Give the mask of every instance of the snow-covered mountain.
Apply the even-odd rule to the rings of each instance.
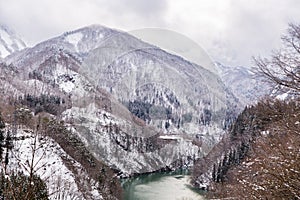
[[[4,25],[0,24],[0,59],[1,57],[3,58],[7,56],[16,51],[26,48],[26,45],[24,41],[13,31],[8,27]]]
[[[231,108],[232,104],[236,104],[234,96],[228,93],[220,78],[215,74],[207,70],[203,67],[188,61],[178,56],[169,53],[159,48],[139,40],[132,36],[124,33],[114,35],[106,40],[96,49],[92,51],[83,63],[82,72],[97,86],[103,88],[114,96],[134,114],[145,121],[149,124],[159,128],[167,133],[172,133],[185,132],[191,134],[198,134],[203,126],[220,124],[224,123],[226,116],[226,110]]]
[[[269,93],[271,89],[269,85],[261,80],[259,77],[255,77],[254,73],[249,69],[245,67],[241,66],[235,67],[230,66],[226,66],[218,62],[217,61],[216,66],[219,72],[219,74],[222,80],[228,89],[230,89],[233,93],[239,100],[243,106],[249,105],[253,104],[263,97]]]
[[[98,47],[106,38],[118,33],[120,33],[116,31],[99,25],[93,25],[86,27],[73,31],[66,32],[60,36],[52,38],[38,44],[32,48],[26,49],[23,51],[18,52],[13,55],[9,56],[5,59],[6,63],[12,63],[19,68],[28,67],[32,69],[38,67],[38,65],[50,56],[56,52],[63,51],[68,53],[78,60],[78,61],[82,61],[90,51]]]
[[[150,48],[154,47],[135,38],[126,33],[99,26],[93,26],[66,33],[60,36],[46,41],[35,46],[13,54],[5,58],[5,62],[16,68],[16,76],[11,93],[16,89],[21,94],[49,94],[59,96],[66,100],[66,107],[57,113],[82,140],[98,159],[103,160],[109,165],[128,175],[158,170],[167,166],[176,166],[177,161],[181,160],[181,165],[190,163],[190,158],[200,157],[207,152],[212,145],[222,133],[222,127],[216,123],[208,124],[213,120],[209,108],[215,108],[217,112],[224,108],[226,100],[221,92],[216,94],[213,100],[209,93],[222,88],[222,83],[217,77],[205,70],[180,58],[163,51],[156,47],[146,54],[142,54],[138,51],[124,55],[128,61],[127,65],[134,66],[138,60],[146,64],[155,61],[151,66],[156,68],[156,73],[164,74],[164,69],[169,70],[172,65],[178,65],[177,69],[170,70],[173,76],[168,88],[162,84],[163,76],[158,76],[152,83],[142,87],[140,92],[154,96],[158,102],[152,106],[151,113],[154,122],[146,124],[143,120],[148,121],[141,116],[134,116],[135,112],[128,107],[128,95],[126,98],[127,102],[122,101],[123,95],[126,91],[121,91],[121,87],[112,90],[124,93],[110,94],[105,85],[99,85],[95,77],[107,77],[107,82],[112,81],[104,74],[99,73],[103,66],[97,66],[97,62],[106,61],[118,54],[111,54],[112,51],[123,51],[128,48],[135,49]],[[178,139],[177,143],[169,142],[163,146],[159,143],[164,143],[164,139],[160,139],[160,133],[166,132],[167,129],[174,130],[173,134],[178,134],[184,131],[180,124],[186,124],[186,133],[191,135],[189,140]],[[204,145],[200,147],[191,143],[197,133],[203,136]],[[115,63],[116,70],[122,70],[125,65]],[[142,102],[140,109],[145,109],[149,100]],[[190,75],[194,73],[200,75],[203,79],[196,79]],[[211,79],[213,87],[207,85],[205,77]],[[182,100],[178,101],[175,92],[182,95]],[[161,123],[161,127],[154,127],[148,125],[157,125]],[[182,91],[190,86],[189,92]],[[198,88],[190,84],[199,84]],[[156,97],[152,92],[159,93]],[[169,109],[174,109],[174,115]],[[194,94],[192,90],[199,91]],[[174,70],[180,71],[180,75]],[[152,74],[144,74],[149,77]],[[173,82],[174,88],[170,88]],[[197,71],[201,70],[202,75]],[[99,55],[98,51],[103,51]],[[99,59],[93,61],[95,57]],[[96,67],[96,72],[92,71]],[[182,85],[178,84],[182,80]],[[152,58],[149,53],[153,54]],[[147,77],[139,77],[143,79]],[[170,127],[166,127],[168,123]]]
[[[142,41],[124,32],[97,25],[93,25],[73,31],[67,32],[59,36],[38,44],[34,47],[15,52],[4,58],[1,68],[1,86],[3,97],[7,102],[16,97],[37,115],[41,112],[46,112],[59,121],[63,121],[64,126],[75,136],[80,139],[85,146],[98,161],[102,161],[117,171],[119,176],[125,176],[162,170],[168,170],[191,165],[195,159],[200,158],[208,153],[213,146],[222,136],[224,129],[236,115],[240,107],[238,100],[225,86],[220,78],[215,74],[198,65]]]

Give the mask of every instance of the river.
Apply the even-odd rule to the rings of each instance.
[[[199,190],[193,189],[189,183],[190,175],[185,171],[179,171],[181,172],[163,173],[155,173],[147,175],[141,175],[137,177],[125,180],[124,180],[122,184],[125,192],[125,200],[204,200],[203,193]]]

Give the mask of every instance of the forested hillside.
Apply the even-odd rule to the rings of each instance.
[[[90,199],[117,199],[122,197],[122,190],[118,180],[113,171],[103,163],[97,160],[87,149],[80,139],[69,130],[63,121],[57,120],[51,113],[57,113],[64,105],[61,100],[51,96],[45,95],[41,97],[33,97],[29,96],[12,99],[8,102],[0,101],[0,129],[1,161],[3,164],[1,168],[0,187],[0,199],[62,199],[68,197]]]
[[[204,159],[198,161],[194,168],[193,175],[193,181],[196,186],[209,190],[208,197],[213,198],[254,199],[300,199],[300,153],[299,149],[300,139],[300,72],[300,25],[290,24],[288,32],[283,38],[284,48],[274,53],[271,59],[256,58],[256,74],[273,86],[272,96],[260,101],[254,106],[246,107],[223,138]]]

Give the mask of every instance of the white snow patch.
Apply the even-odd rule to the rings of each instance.
[[[177,135],[163,135],[159,136],[160,139],[169,140],[179,140],[183,139],[183,138]]]
[[[66,66],[60,65],[61,64],[57,65],[54,73],[55,77],[56,77],[70,73],[69,72],[69,71]]]
[[[247,167],[253,165],[255,163],[253,162],[245,162],[247,163],[242,163],[247,166]]]
[[[61,90],[65,91],[66,93],[70,93],[73,89],[75,86],[75,84],[73,82],[67,81],[66,82],[62,82],[59,86]]]
[[[65,39],[66,41],[74,45],[76,50],[78,51],[78,47],[77,46],[79,42],[80,42],[83,37],[83,34],[80,32],[76,32],[78,33],[74,33],[66,36]]]
[[[284,100],[288,97],[288,93],[282,93],[284,94],[277,95],[276,98],[280,100]]]
[[[261,134],[265,136],[268,135],[269,135],[269,131],[268,130],[266,131],[262,131]]]
[[[4,46],[0,44],[0,56],[3,58],[9,55],[11,53],[9,52],[8,52]]]
[[[83,197],[77,186],[75,182],[75,178],[71,171],[65,166],[60,156],[67,156],[67,154],[61,149],[59,145],[52,140],[48,138],[44,138],[44,141],[37,139],[37,148],[41,145],[45,147],[37,149],[34,161],[37,170],[36,173],[43,180],[46,182],[49,194],[53,194],[54,198],[49,197],[55,200],[55,196],[59,193],[63,193],[67,196],[71,196],[66,199],[71,199],[73,195],[80,197]],[[10,160],[10,166],[12,171],[21,170],[28,175],[27,169],[28,169],[27,161],[31,161],[32,157],[32,151],[31,149],[35,139],[32,135],[24,134],[28,137],[23,140],[17,141],[14,149],[13,154]]]
[[[1,29],[0,30],[0,35],[1,37],[5,42],[8,46],[12,45],[13,43],[11,39],[9,34],[5,31]]]
[[[70,109],[68,109],[62,113],[63,119],[67,121],[71,118],[81,118],[82,115],[86,119],[86,123],[91,130],[95,130],[96,129],[96,125],[99,124],[103,126],[109,125],[111,123],[117,125],[126,123],[122,120],[116,118],[110,113],[100,109],[98,109],[95,103],[91,103],[85,108],[73,107]]]
[[[78,74],[72,71],[71,71],[64,66],[60,65],[57,65],[55,70],[54,73],[54,78],[57,84],[59,84],[59,88],[63,91],[67,93],[70,93],[75,87],[75,83],[74,85],[75,80],[72,81],[65,77],[72,77],[74,79],[77,75]]]

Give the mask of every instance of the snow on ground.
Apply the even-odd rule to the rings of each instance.
[[[179,140],[184,139],[178,135],[162,135],[158,137],[161,139],[168,140]]]
[[[5,42],[8,46],[12,45],[13,43],[11,39],[9,34],[5,31],[2,29],[0,29],[0,35],[1,37]]]
[[[62,115],[64,120],[68,121],[70,118],[79,119],[83,115],[85,119],[85,123],[91,130],[95,130],[97,124],[103,126],[104,126],[112,124],[118,125],[123,124],[126,122],[124,120],[118,119],[110,113],[100,109],[98,109],[95,103],[91,103],[85,108],[73,107],[64,111]]]
[[[65,39],[66,41],[74,45],[74,46],[76,50],[77,51],[78,51],[78,47],[77,46],[79,42],[83,38],[83,34],[80,32],[76,32],[78,33],[74,33],[66,36]]]
[[[73,90],[75,86],[74,81],[75,83],[75,76],[76,78],[78,74],[70,70],[64,66],[60,65],[57,65],[54,72],[53,71],[54,77],[54,78],[56,82],[59,86],[62,92],[63,91],[67,93],[69,93]]]
[[[69,74],[70,71],[67,67],[60,64],[58,64],[57,66],[56,64],[55,71],[53,73],[55,78],[56,78],[63,75],[68,74]]]
[[[8,52],[4,45],[0,44],[0,56],[3,58],[9,55],[11,53],[9,52]]]
[[[126,124],[126,122],[119,119],[115,119],[113,115],[102,110],[97,109],[94,103],[91,103],[90,105],[84,108],[73,107],[65,111],[62,115],[64,120],[68,121],[73,118],[73,125],[78,123],[82,126],[86,127],[89,131],[84,134],[77,134],[81,139],[94,153],[95,157],[104,161],[109,165],[122,171],[124,177],[137,173],[143,173],[151,171],[155,171],[166,166],[171,166],[173,162],[181,158],[184,163],[189,164],[187,157],[191,157],[198,158],[203,156],[202,149],[192,144],[192,141],[185,139],[181,136],[163,136],[160,138],[174,138],[179,139],[174,143],[165,145],[163,148],[158,149],[153,152],[139,152],[138,149],[132,149],[131,151],[127,151],[122,148],[111,138],[111,134],[104,127],[111,124],[118,124],[119,127]],[[76,134],[77,130],[73,128],[72,132]],[[122,137],[121,135],[117,136],[118,137]]]
[[[42,81],[35,79],[30,79],[32,80],[23,81],[22,87],[23,85],[24,87],[23,94],[24,92],[24,94],[32,92],[32,88],[34,88],[37,92],[42,93],[44,93],[46,91],[51,91],[50,87],[42,82]]]
[[[71,70],[66,67],[62,65],[57,65],[53,73],[54,77],[55,83],[59,85],[60,90],[67,93],[71,93],[71,92],[78,97],[82,97],[88,92],[92,91],[92,87],[88,80],[84,77],[76,72]]]
[[[19,139],[14,142],[14,146],[13,150],[9,153],[10,155],[8,171],[22,171],[28,175],[29,173],[29,163],[33,162],[34,169],[36,174],[47,184],[48,191],[51,199],[62,199],[66,200],[77,199],[85,199],[82,193],[78,187],[75,181],[75,175],[68,169],[64,163],[63,158],[71,160],[74,168],[82,172],[81,176],[85,178],[88,176],[85,172],[81,165],[76,161],[71,158],[53,139],[43,136],[39,136],[35,135],[29,130],[18,130],[16,137]],[[96,186],[90,193],[94,198],[92,199],[101,199],[101,196],[96,189]],[[33,151],[35,153],[33,159]]]
[[[61,83],[60,82],[59,86],[61,90],[67,92],[65,93],[70,93],[74,88],[75,86],[73,82],[69,81],[66,81]]]
[[[268,131],[263,131],[260,133],[264,136],[269,135],[269,131],[267,130]]]
[[[6,28],[2,26],[0,26],[0,53],[2,58],[6,57],[7,56],[12,52],[16,50],[19,50],[25,48],[25,44],[23,43],[22,45],[22,41],[18,39],[15,35],[9,32],[7,32]],[[13,35],[10,35],[11,34]]]
[[[282,93],[284,94],[277,95],[276,98],[277,99],[281,100],[285,100],[288,96],[290,94],[286,93]]]

